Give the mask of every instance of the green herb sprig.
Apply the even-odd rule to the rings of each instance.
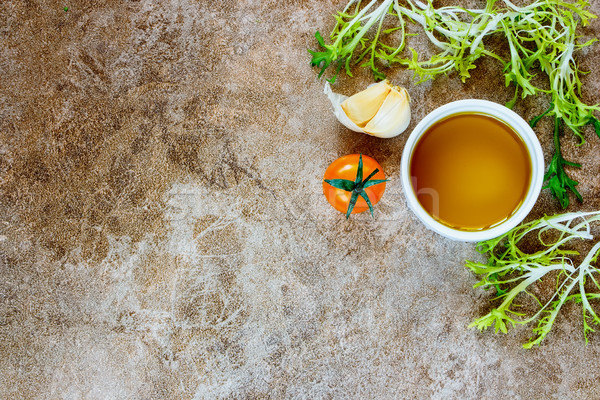
[[[544,177],[546,184],[543,188],[550,189],[554,196],[559,202],[564,209],[569,205],[569,195],[567,189],[574,193],[579,201],[584,200],[575,187],[579,183],[570,178],[563,167],[568,166],[579,168],[581,164],[568,161],[563,158],[561,151],[559,135],[560,129],[560,120],[558,116],[555,116],[554,127],[554,144],[555,152]]]

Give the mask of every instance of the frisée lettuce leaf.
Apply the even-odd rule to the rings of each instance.
[[[554,216],[548,216],[518,226],[502,236],[478,243],[478,250],[489,257],[486,263],[467,261],[466,266],[481,279],[475,286],[497,291],[493,301],[498,303],[485,315],[475,320],[469,327],[477,327],[481,331],[493,327],[496,332],[507,333],[510,327],[534,323],[533,336],[523,347],[529,348],[540,344],[550,331],[564,304],[570,301],[581,304],[584,336],[587,344],[589,333],[595,331],[594,325],[600,325],[600,318],[591,303],[600,299],[600,269],[598,263],[600,252],[600,241],[595,242],[591,230],[592,224],[600,220],[600,211],[558,214]],[[547,298],[541,299],[534,295],[532,289],[543,280],[554,280],[554,290]],[[526,297],[534,298],[537,309],[524,308],[520,303]],[[573,245],[582,242],[587,243],[590,248],[585,255],[574,249]],[[525,245],[532,237],[536,243],[535,251],[527,250]]]

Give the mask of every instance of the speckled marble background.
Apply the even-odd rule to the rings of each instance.
[[[408,134],[387,141],[348,131],[334,119],[306,49],[315,47],[314,30],[328,32],[334,24],[332,16],[346,1],[120,0],[79,1],[5,0],[0,8],[0,393],[2,399],[447,399],[600,399],[600,334],[593,334],[585,347],[579,309],[568,306],[543,345],[527,352],[520,346],[530,335],[530,327],[518,327],[505,336],[466,328],[470,322],[488,308],[489,293],[472,288],[476,278],[464,268],[464,260],[478,257],[472,244],[449,241],[426,230],[406,207],[399,179],[400,155]],[[328,164],[340,156],[358,151],[378,159],[391,180],[373,218],[363,213],[347,221],[328,205],[321,193],[321,177]],[[397,68],[385,72],[396,83],[407,88],[412,98],[413,117],[409,130],[432,109],[451,100],[475,97],[504,103],[511,98],[497,63],[483,59],[466,84],[452,76],[416,86],[409,71]],[[578,148],[572,135],[563,137],[565,156],[585,165],[572,173],[586,202],[572,204],[571,211],[600,209],[600,140],[588,129],[588,143]],[[600,102],[600,44],[579,55],[583,68],[593,71],[584,78],[586,102]],[[357,69],[354,78],[341,77],[334,90],[351,95],[371,82],[369,71]],[[545,110],[545,98],[520,102],[515,110],[527,119]],[[545,190],[529,218],[560,210]],[[543,121],[536,130],[549,161],[552,147],[550,121]],[[587,37],[600,36],[598,19],[582,33]],[[600,4],[594,0],[590,10],[600,15]]]

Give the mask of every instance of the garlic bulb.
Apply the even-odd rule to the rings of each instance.
[[[387,79],[370,86],[366,89],[350,97],[335,93],[331,89],[328,82],[325,86],[325,92],[334,107],[334,114],[341,123],[353,131],[366,133],[377,137],[386,138],[397,136],[407,128],[410,122],[410,98],[406,89],[391,85]]]

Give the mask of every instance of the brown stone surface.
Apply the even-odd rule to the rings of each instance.
[[[515,328],[507,336],[467,329],[468,324],[488,308],[488,293],[472,288],[476,278],[464,268],[464,260],[478,257],[472,244],[449,241],[426,230],[406,207],[399,179],[400,155],[408,133],[387,141],[348,131],[335,120],[306,49],[315,47],[314,30],[329,31],[334,24],[331,15],[345,5],[345,1],[122,0],[86,1],[7,0],[0,9],[0,399],[129,399],[296,398],[319,399],[455,398],[460,399],[599,398],[600,334],[593,334],[585,347],[578,307],[567,307],[543,345],[528,352],[520,347],[530,334],[530,326]],[[321,174],[336,157],[359,151],[379,160],[391,180],[373,219],[365,213],[346,220],[328,205],[321,193]],[[413,117],[409,130],[433,108],[458,98],[482,98],[504,103],[512,96],[495,61],[483,60],[465,85],[453,75],[415,86],[410,72],[397,67],[386,73],[411,94]],[[588,142],[579,148],[571,135],[563,139],[566,157],[584,164],[572,172],[586,201],[572,204],[571,211],[600,209],[600,140],[587,129]],[[599,44],[581,54],[581,64],[592,72],[584,77],[586,102],[600,103]],[[354,78],[341,77],[334,90],[350,94],[372,82],[368,71],[356,69]],[[527,119],[545,110],[544,97],[519,103],[515,110]],[[560,211],[556,203],[545,190],[529,218]],[[543,121],[537,130],[548,161],[552,150],[550,121]],[[584,32],[587,37],[600,37],[600,23],[596,20]],[[600,3],[594,1],[590,9],[599,15]]]

